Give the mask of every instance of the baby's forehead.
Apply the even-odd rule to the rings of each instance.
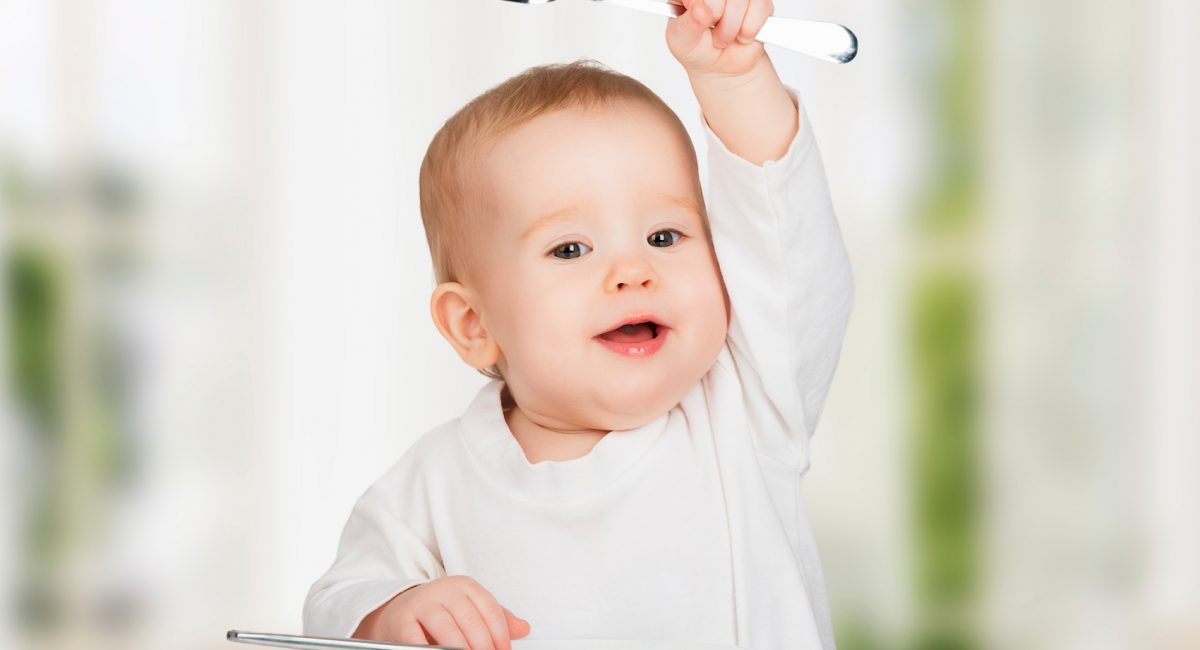
[[[628,100],[590,106],[574,106],[555,109],[521,123],[481,137],[475,147],[465,153],[477,179],[503,177],[510,181],[489,189],[492,194],[501,195],[514,188],[511,177],[514,171],[526,172],[525,183],[544,183],[560,179],[563,175],[577,172],[580,160],[590,159],[601,150],[622,150],[639,156],[618,161],[627,167],[652,157],[657,168],[673,168],[686,173],[696,174],[696,155],[691,138],[677,118],[643,102]],[[539,167],[531,168],[526,164],[535,159]]]
[[[602,100],[572,102],[540,110],[533,114],[507,119],[481,120],[476,133],[474,149],[483,154],[510,147],[515,141],[546,136],[553,133],[561,137],[568,137],[599,133],[616,140],[656,134],[660,137],[682,134],[690,142],[686,132],[678,118],[669,108],[638,99],[615,97]]]
[[[627,101],[556,109],[504,130],[502,134],[479,139],[474,152],[467,152],[462,178],[464,190],[472,193],[471,201],[478,211],[489,214],[489,219],[471,219],[474,230],[489,230],[499,225],[524,225],[528,221],[563,209],[599,204],[635,208],[673,196],[699,212],[702,206],[695,154],[690,138],[673,114],[669,115],[642,102]]]

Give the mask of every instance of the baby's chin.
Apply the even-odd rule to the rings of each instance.
[[[598,393],[590,400],[597,412],[595,416],[598,425],[592,428],[612,431],[634,429],[654,421],[675,407],[696,380],[685,381],[681,378],[675,381],[659,382],[648,388],[638,388],[635,381],[610,389],[606,387],[598,389]]]
[[[532,380],[528,386],[533,402],[529,406],[535,411],[573,428],[612,431],[635,429],[654,421],[676,407],[684,397],[701,379],[704,373],[699,367],[667,364],[637,369],[623,369],[617,372],[596,370],[592,372],[564,377],[549,372],[526,377]]]

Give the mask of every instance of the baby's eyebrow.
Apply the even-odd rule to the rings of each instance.
[[[569,221],[578,216],[582,211],[582,205],[576,204],[559,209],[541,216],[530,225],[521,236],[519,240],[524,241],[539,230],[564,221]],[[672,195],[656,195],[654,205],[681,207],[700,215],[701,211],[696,201],[692,198]]]
[[[568,221],[577,216],[581,210],[581,206],[577,204],[569,206],[541,216],[523,233],[520,239],[524,241],[538,231],[542,229],[563,221]]]

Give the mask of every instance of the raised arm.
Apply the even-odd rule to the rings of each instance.
[[[830,199],[821,158],[798,95],[788,90],[798,114],[799,128],[781,158],[756,165],[731,152],[707,123],[709,181],[706,202],[713,243],[731,305],[730,328],[727,339],[735,369],[751,403],[764,395],[767,401],[757,412],[768,414],[769,422],[761,422],[753,431],[758,450],[802,471],[808,464],[808,442],[814,431],[837,364],[853,300],[853,283],[850,265]]]
[[[728,339],[732,361],[755,421],[751,427],[757,450],[800,470],[808,467],[808,442],[816,426],[836,366],[853,299],[852,274],[830,199],[820,155],[798,94],[782,83],[761,43],[752,40],[774,8],[771,0],[726,3],[722,0],[680,0],[688,11],[668,23],[667,45],[686,70],[700,106],[708,141],[709,184],[706,201],[713,242],[732,309]]]

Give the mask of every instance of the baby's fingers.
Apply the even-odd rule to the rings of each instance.
[[[685,13],[667,22],[666,39],[670,51],[689,73],[695,69],[702,69],[711,64],[714,57],[720,53],[711,46],[710,28],[714,21],[713,14],[704,0],[690,0],[689,8]]]
[[[465,636],[469,643],[468,650],[510,650],[511,646],[507,642],[507,628],[502,630],[502,645],[495,642],[492,629],[471,598],[465,596],[448,603],[446,606],[453,616],[459,629]]]
[[[702,36],[707,33],[715,21],[711,11],[705,2],[698,0],[692,0],[691,5],[686,12],[670,22],[669,27],[674,26],[678,31],[678,40],[685,49],[690,50],[699,44]]]
[[[774,5],[772,0],[751,1],[742,23],[741,28],[736,39],[741,43],[747,44],[753,41],[768,19],[774,12]]]
[[[507,620],[507,625],[510,637],[513,639],[521,638],[529,634],[531,630],[531,626],[529,622],[516,616],[506,608],[503,609]]]
[[[474,607],[488,634],[492,639],[492,644],[496,650],[512,650],[509,635],[509,622],[504,615],[504,610],[489,591],[479,586],[479,589],[467,589],[468,602]]]
[[[452,613],[442,604],[438,604],[417,617],[419,622],[432,639],[434,644],[461,648],[465,649],[469,647]]]
[[[475,588],[467,589],[465,593],[478,612],[487,628],[496,650],[511,650],[511,638],[521,636],[510,622],[516,625],[518,621],[523,622],[500,605],[492,594],[480,585]]]
[[[742,27],[743,19],[747,10],[748,0],[727,0],[722,13],[713,32],[713,43],[715,47],[723,49],[733,43]]]
[[[387,638],[399,643],[410,644],[425,644],[429,642],[426,634],[419,623],[416,618],[410,615],[402,615],[395,621],[394,626],[395,636]]]

